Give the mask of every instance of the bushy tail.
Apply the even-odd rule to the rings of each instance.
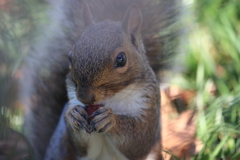
[[[179,33],[179,29],[177,26],[180,15],[181,9],[180,5],[181,1],[175,0],[87,0],[86,2],[89,4],[92,15],[95,22],[99,22],[108,19],[115,21],[120,21],[122,20],[127,9],[133,4],[137,4],[141,10],[143,18],[142,31],[143,40],[149,61],[151,66],[156,73],[169,66],[167,62],[172,57],[175,52],[177,42],[176,37]],[[54,19],[58,24],[58,25],[66,27],[66,32],[71,40],[71,43],[83,32],[84,26],[82,19],[81,8],[81,1],[71,0],[66,3],[68,4],[56,4],[55,0],[52,0],[52,6],[56,9],[53,9],[55,13]],[[66,21],[65,25],[61,24]],[[58,11],[61,10],[61,13]]]

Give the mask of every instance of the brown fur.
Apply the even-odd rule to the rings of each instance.
[[[65,117],[71,139],[76,149],[84,157],[90,144],[89,139],[85,137],[87,133],[102,133],[114,142],[119,151],[129,160],[138,160],[145,159],[159,138],[154,136],[161,135],[158,128],[159,124],[159,93],[158,84],[154,74],[147,62],[144,49],[141,40],[140,30],[142,21],[141,14],[137,6],[133,4],[126,14],[122,23],[118,23],[107,21],[89,25],[73,48],[70,57],[70,62],[71,73],[69,76],[73,83],[68,83],[69,87],[76,87],[76,96],[79,101],[86,105],[94,103],[96,104],[100,103],[106,99],[111,97],[131,84],[135,84],[137,89],[144,86],[144,91],[149,95],[143,95],[146,99],[143,105],[147,105],[140,117],[137,117],[119,114],[114,114],[109,106],[102,107],[94,112],[95,116],[92,121],[88,124],[88,116],[82,106],[77,106],[69,108]],[[128,59],[125,66],[118,68],[114,68],[115,58],[119,52],[123,51]],[[86,10],[87,17],[91,17],[89,10]],[[98,92],[105,89],[105,92]],[[87,19],[87,23],[92,21]]]
[[[80,40],[81,44],[76,43],[73,49],[72,74],[78,87],[77,90],[83,90],[83,88],[89,88],[84,90],[85,96],[80,100],[86,99],[86,93],[91,94],[95,91],[95,100],[97,101],[102,99],[103,97],[110,96],[132,83],[136,83],[136,80],[143,78],[144,71],[140,72],[143,69],[146,58],[142,58],[140,54],[134,54],[133,48],[129,44],[131,43],[126,36],[123,39],[123,32],[121,28],[120,24],[107,21],[105,21],[95,25],[89,27],[83,34]],[[114,53],[115,49],[117,51],[122,50],[126,53],[127,59],[128,57],[127,64],[122,68],[114,68],[115,55],[119,53],[119,52]],[[127,70],[124,72],[120,70]],[[95,62],[99,61],[99,63]]]
[[[42,160],[51,137],[56,127],[64,105],[67,101],[67,95],[66,91],[65,78],[68,72],[68,68],[67,53],[71,50],[72,46],[83,33],[85,28],[83,10],[84,6],[81,0],[65,0],[61,1],[51,0],[51,25],[48,24],[43,30],[43,35],[34,46],[31,50],[31,54],[25,59],[26,63],[22,64],[23,76],[21,80],[20,91],[21,91],[20,98],[25,106],[25,122],[24,127],[25,133],[34,149],[35,153],[36,159]],[[157,71],[162,68],[162,63],[158,63],[159,59],[164,60],[162,59],[173,52],[164,49],[165,43],[175,35],[171,34],[164,36],[159,36],[158,33],[166,28],[175,21],[177,11],[175,0],[163,0],[159,1],[147,0],[149,1],[141,0],[137,1],[133,0],[88,0],[94,22],[100,22],[108,19],[111,21],[120,21],[124,15],[126,9],[134,3],[138,4],[143,14],[143,25],[141,29],[142,41],[144,42],[147,55],[155,71]],[[113,83],[115,79],[111,78],[108,83],[99,82],[96,86],[101,86],[98,92],[103,93],[97,95],[110,95],[114,93],[106,91],[106,87],[116,91],[133,82],[131,78],[117,86]],[[102,35],[91,35],[99,37],[98,41],[105,42],[100,39]],[[132,79],[142,79],[140,74]],[[106,73],[101,72],[101,76],[105,77]],[[145,63],[139,64],[135,64],[144,67]],[[161,55],[154,58],[150,55]],[[100,99],[103,97],[99,96],[95,99]],[[130,73],[125,76],[130,76]],[[143,73],[147,71],[142,70]]]

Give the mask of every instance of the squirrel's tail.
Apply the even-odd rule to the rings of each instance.
[[[72,46],[84,29],[82,9],[82,0],[50,0],[50,10],[51,14],[50,23],[45,26],[41,32],[41,37],[37,39],[33,47],[22,68],[23,74],[20,87],[21,95],[21,99],[26,108],[25,124],[24,125],[27,136],[34,148],[37,159],[42,160],[51,137],[59,119],[62,109],[67,101],[67,96],[65,84],[65,79],[68,69],[68,60],[67,56]],[[105,19],[120,21],[122,20],[127,9],[133,4],[137,4],[142,12],[143,17],[142,32],[142,36],[149,61],[154,71],[157,72],[166,66],[164,62],[167,57],[171,57],[174,52],[173,44],[175,35],[175,31],[170,30],[171,26],[175,23],[179,13],[178,3],[180,2],[176,0],[87,0],[95,22],[101,21]]]
[[[177,42],[176,38],[179,32],[178,23],[180,13],[181,9],[180,5],[181,1],[177,0],[86,0],[71,0],[61,3],[56,3],[55,0],[50,0],[52,3],[54,15],[53,18],[55,23],[63,28],[66,27],[66,34],[68,31],[68,37],[71,42],[79,36],[83,32],[84,26],[82,19],[83,19],[83,14],[81,13],[82,1],[86,1],[90,8],[93,18],[94,22],[99,22],[107,19],[116,21],[120,21],[122,20],[127,9],[133,4],[137,4],[142,12],[143,19],[142,28],[142,36],[145,47],[150,64],[153,69],[156,73],[168,67],[169,58],[171,58],[175,52]],[[64,25],[61,23],[65,23]]]

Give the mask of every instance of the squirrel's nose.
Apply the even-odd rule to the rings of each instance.
[[[87,105],[93,104],[95,100],[95,96],[94,94],[89,87],[80,87],[78,91],[77,96],[78,100],[84,104]]]

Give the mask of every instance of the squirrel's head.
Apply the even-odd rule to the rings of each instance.
[[[118,92],[131,84],[140,84],[143,78],[147,63],[144,49],[141,38],[141,28],[142,18],[141,13],[137,5],[132,5],[127,11],[122,22],[113,22],[109,20],[97,23],[93,23],[92,16],[90,11],[88,5],[84,2],[83,13],[84,21],[87,27],[73,47],[69,55],[70,67],[70,78],[75,89],[77,99],[86,105],[101,103],[102,101]]]

